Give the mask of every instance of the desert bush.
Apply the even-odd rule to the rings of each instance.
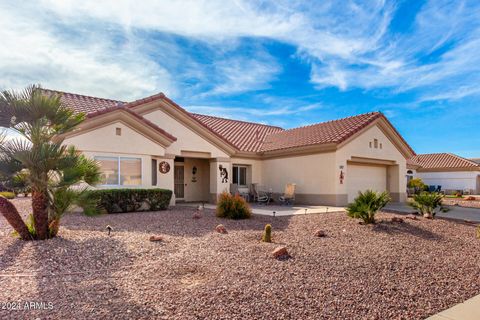
[[[234,219],[247,219],[251,217],[251,210],[249,206],[246,202],[245,199],[238,195],[232,195],[224,191],[219,197],[217,203],[217,208],[216,213],[217,217],[227,218]]]
[[[472,196],[467,196],[469,197],[465,198],[465,200],[470,201],[475,201],[476,199],[476,198]]]
[[[414,201],[408,204],[415,209],[426,218],[434,218],[436,214],[436,209],[441,206],[442,198],[443,200],[443,195],[439,193],[434,192],[430,193],[428,192],[423,192],[414,196],[413,200]]]
[[[423,183],[422,179],[418,178],[414,178],[410,180],[407,185],[408,188],[412,188],[414,189],[414,193],[417,194],[422,191],[426,188],[428,189],[428,187],[427,185]]]
[[[86,214],[90,215],[97,211],[92,209],[92,203],[96,205],[100,210],[104,210],[108,213],[119,213],[143,211],[150,211],[167,210],[173,191],[164,189],[155,188],[153,189],[103,189],[86,191],[82,197],[90,202],[88,207],[83,207]]]
[[[354,201],[347,206],[347,213],[349,217],[362,219],[366,224],[375,223],[375,214],[387,204],[391,199],[388,192],[379,193],[371,190],[368,190],[364,192],[359,192],[359,194],[354,200]]]
[[[270,224],[266,224],[264,229],[264,233],[262,237],[262,241],[265,242],[271,242],[271,232],[272,228]]]
[[[16,197],[14,192],[3,191],[5,192],[0,192],[0,196],[5,198],[8,199],[14,199]]]

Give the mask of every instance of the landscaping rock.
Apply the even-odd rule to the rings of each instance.
[[[216,231],[217,232],[222,234],[226,234],[228,233],[224,225],[220,224],[218,225],[217,225],[215,229]]]
[[[280,247],[278,247],[272,252],[272,256],[276,259],[286,259],[290,257],[289,253],[288,252],[286,247],[284,246]]]
[[[159,235],[152,235],[149,239],[149,241],[156,242],[163,241],[163,237]]]
[[[404,222],[403,218],[397,217],[392,217],[391,220],[393,222],[402,223]]]
[[[316,230],[314,234],[316,237],[325,237],[326,235],[324,231],[322,230]]]
[[[411,214],[407,216],[406,215],[406,219],[415,220],[419,220],[417,216],[412,214]]]
[[[192,218],[195,219],[200,219],[202,217],[200,211],[197,210],[197,211],[193,213]]]

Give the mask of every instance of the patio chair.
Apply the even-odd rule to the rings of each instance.
[[[250,197],[253,202],[256,202],[258,198],[257,185],[257,183],[251,183],[249,186],[249,193]]]
[[[440,193],[442,192],[442,189],[440,185],[437,185],[435,192]]]
[[[288,183],[285,187],[285,189],[284,193],[279,199],[282,204],[290,205],[291,204],[295,201],[295,192],[296,184],[292,183]]]
[[[256,202],[260,203],[258,204],[263,204],[268,205],[271,199],[270,195],[267,191],[266,192],[264,187],[259,186],[258,189],[255,190],[256,194]]]
[[[431,192],[435,192],[436,188],[434,185],[430,185],[428,186],[429,190],[427,191]]]
[[[248,202],[249,202],[250,199],[249,194],[249,188],[247,187],[238,187],[237,189],[237,193]]]
[[[238,185],[236,184],[230,184],[230,194],[235,195],[238,193]]]

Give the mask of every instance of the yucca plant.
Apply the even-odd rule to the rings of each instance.
[[[21,92],[11,91],[4,91],[0,93],[0,126],[8,128],[19,134],[21,138],[9,139],[0,139],[0,173],[4,176],[14,179],[19,173],[24,174],[29,188],[32,193],[32,216],[31,220],[34,230],[27,227],[13,205],[6,199],[0,197],[0,210],[22,239],[47,239],[56,235],[61,217],[69,207],[79,203],[83,189],[70,189],[75,185],[82,182],[89,184],[96,184],[100,179],[99,168],[96,162],[83,156],[73,147],[69,147],[63,144],[62,135],[71,131],[85,119],[85,114],[76,114],[70,109],[62,105],[59,95],[46,95],[39,86],[31,86]]]
[[[426,218],[430,218],[432,219],[435,217],[437,208],[441,207],[441,203],[443,198],[442,194],[434,192],[421,192],[420,194],[414,195],[413,202],[408,204],[418,211],[422,215]]]
[[[347,206],[347,213],[349,217],[362,219],[364,223],[368,224],[375,223],[375,214],[385,206],[391,199],[388,192],[379,193],[371,190],[368,190],[364,192],[359,192],[359,194],[354,200],[354,201]]]

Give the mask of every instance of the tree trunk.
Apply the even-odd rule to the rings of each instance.
[[[15,206],[7,199],[3,197],[0,197],[0,211],[8,222],[19,235],[23,240],[32,240],[32,237],[28,230],[28,229],[17,210]]]
[[[37,237],[37,239],[42,240],[47,239],[49,235],[48,228],[48,213],[47,209],[48,205],[48,199],[47,195],[41,192],[37,191],[32,191],[32,208],[34,220],[35,229]]]

